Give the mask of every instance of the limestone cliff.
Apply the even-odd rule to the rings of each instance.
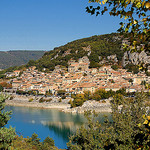
[[[143,51],[139,53],[135,52],[131,53],[130,51],[126,51],[124,54],[123,58],[122,59],[122,66],[124,67],[128,64],[139,65],[140,64],[144,64],[144,66],[150,66],[150,56],[144,51]]]

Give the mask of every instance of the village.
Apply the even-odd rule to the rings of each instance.
[[[89,70],[89,62],[90,64],[88,57],[84,56],[78,60],[78,62],[73,61],[75,60],[70,60],[68,63],[68,70],[67,72],[66,68],[60,66],[56,66],[52,73],[47,73],[38,71],[35,66],[30,67],[24,71],[23,71],[21,75],[19,77],[20,71],[21,70],[16,70],[12,73],[11,74],[7,74],[7,78],[8,77],[16,76],[15,77],[11,82],[12,82],[12,90],[17,91],[15,90],[28,91],[35,91],[41,94],[45,94],[48,90],[49,91],[54,95],[56,95],[59,90],[65,90],[68,95],[75,94],[79,94],[84,92],[85,91],[89,91],[93,93],[94,92],[99,89],[104,89],[107,91],[111,90],[116,91],[122,88],[126,88],[126,92],[134,92],[144,90],[142,91],[148,92],[148,90],[144,84],[141,83],[144,82],[149,84],[150,80],[150,77],[145,74],[141,72],[137,74],[133,74],[125,69],[123,69],[113,70],[110,65],[100,67],[99,69],[95,68],[90,68]]]

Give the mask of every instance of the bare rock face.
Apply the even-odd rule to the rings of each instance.
[[[86,47],[82,47],[83,49],[84,50],[88,52],[91,51],[91,46],[90,45]]]
[[[118,60],[116,54],[112,55],[102,58],[101,56],[99,56],[99,60],[100,60],[99,64],[102,64],[100,65],[112,62],[115,64],[119,63],[118,62]]]
[[[143,51],[140,53],[135,52],[131,53],[130,51],[126,51],[124,54],[123,58],[122,59],[122,64],[124,68],[127,64],[131,64],[138,65],[142,63],[144,63],[144,65],[150,65],[150,56],[148,56],[146,52]]]
[[[118,60],[116,54],[114,55],[107,56],[107,59],[110,60],[114,62],[118,62]]]
[[[84,56],[77,61],[80,63],[86,63],[90,64],[90,62],[87,56]]]

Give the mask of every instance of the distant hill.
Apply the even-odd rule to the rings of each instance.
[[[45,51],[30,51],[22,50],[18,50],[16,51],[0,51],[0,69],[5,69],[10,67],[23,65],[27,63],[28,63],[29,60],[36,60],[40,58],[44,55]]]

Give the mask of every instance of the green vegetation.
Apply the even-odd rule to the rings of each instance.
[[[53,93],[49,90],[50,91],[46,91],[45,96],[51,96],[52,94]]]
[[[107,91],[106,91],[103,89],[96,90],[94,93],[92,93],[89,91],[84,91],[84,93],[82,94],[76,94],[72,95],[72,97],[74,100],[69,102],[70,105],[71,103],[71,107],[75,107],[82,106],[85,101],[90,100],[94,100],[98,101],[106,99],[110,98],[108,97],[118,96],[120,97],[127,96],[126,90],[127,89],[123,88],[119,90],[118,90],[115,92],[111,90]]]
[[[4,127],[10,119],[10,115],[12,114],[11,112],[7,112],[3,111],[4,107],[5,107],[4,103],[6,98],[9,98],[7,97],[6,96],[1,94],[0,97],[0,149],[6,149],[10,148],[11,145],[13,140],[14,140],[15,136],[16,136],[15,129],[14,129],[11,127],[8,128]]]
[[[0,54],[0,67],[1,69],[5,69],[10,67],[23,65],[27,63],[29,60],[33,61],[31,60],[36,60],[40,58],[45,52],[46,51],[24,51],[20,50],[22,51],[9,51],[5,52],[1,51]]]
[[[124,43],[124,48],[125,50],[136,51],[140,51],[144,50],[148,52],[150,52],[150,42],[149,44],[150,36],[150,17],[149,13],[150,7],[150,2],[147,0],[125,0],[121,1],[115,0],[114,1],[110,0],[89,0],[90,3],[96,3],[96,4],[92,6],[86,7],[86,11],[91,14],[91,15],[96,14],[96,16],[106,14],[104,13],[108,12],[110,16],[116,16],[120,18],[124,18],[124,20],[122,19],[120,23],[120,28],[117,30],[121,33],[124,34],[125,37],[128,38],[128,43]]]
[[[139,71],[139,67],[136,65],[131,64],[127,64],[125,67],[125,70],[126,68],[128,72],[134,72],[132,73],[137,74]]]
[[[100,124],[96,119],[97,114],[96,116],[95,112],[94,115],[90,112],[86,112],[85,115],[87,117],[88,121],[87,125],[82,126],[74,135],[70,137],[70,141],[67,144],[69,150],[96,150],[100,149],[105,150],[132,150],[139,149],[148,150],[150,147],[150,115],[148,111],[146,114],[146,106],[148,105],[145,105],[148,100],[145,94],[143,93],[137,93],[135,97],[133,98],[125,98],[117,96],[113,96],[115,97],[111,103],[112,109],[112,114],[113,122],[111,122],[106,118],[104,122],[105,123]]]
[[[0,86],[0,92],[4,91],[3,90],[3,86],[1,84]]]
[[[67,94],[66,95],[66,91],[64,90],[59,90],[58,92],[57,90],[57,95],[60,96],[61,96],[61,102],[63,98],[64,99],[65,99]]]
[[[44,99],[43,97],[39,99],[39,103],[48,102],[52,101],[52,98],[46,99]]]
[[[28,100],[30,101],[28,102],[31,102],[35,99],[32,98]]]
[[[57,93],[58,96],[62,96],[66,94],[66,91],[64,90],[58,90]]]
[[[111,68],[115,70],[118,70],[118,65],[112,65]]]
[[[68,62],[71,58],[76,60],[76,61],[80,58],[84,56],[88,56],[91,63],[90,62],[90,67],[100,67],[99,63],[98,62],[100,61],[98,56],[106,57],[107,56],[111,55],[116,54],[118,59],[121,61],[123,55],[123,51],[119,48],[121,48],[122,39],[120,38],[116,38],[120,35],[116,33],[111,33],[113,34],[109,34],[97,36],[97,35],[87,38],[80,39],[69,43],[63,46],[57,47],[50,51],[45,53],[43,56],[43,57],[36,61],[31,61],[25,66],[27,67],[35,65],[39,70],[43,70],[43,68],[46,68],[46,71],[52,71],[56,65],[62,65],[65,67],[69,66],[68,65]],[[91,52],[90,56],[87,55],[89,50]],[[66,53],[67,51],[71,52],[67,54]]]
[[[72,101],[70,101],[71,107],[76,107],[84,105],[83,104],[86,100],[84,96],[84,94],[78,94],[74,95],[71,95],[73,96],[71,97],[75,99]]]

